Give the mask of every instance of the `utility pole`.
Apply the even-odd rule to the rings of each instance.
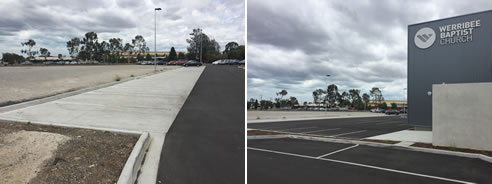
[[[159,8],[155,8],[155,31],[154,29],[155,35],[155,39],[154,43],[155,49],[154,66],[154,70],[157,71],[156,67],[157,63],[157,57],[156,42],[157,42],[156,37],[156,11],[161,10],[163,9]]]

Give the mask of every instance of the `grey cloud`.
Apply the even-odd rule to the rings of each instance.
[[[308,52],[313,52],[320,51],[320,47],[329,43],[319,43],[320,40],[326,41],[329,40],[329,36],[321,30],[314,26],[308,21],[299,17],[292,15],[285,9],[274,11],[268,7],[262,6],[261,1],[259,2],[251,1],[253,2],[248,2],[248,41],[259,43],[264,43],[286,48],[289,49],[302,49]]]

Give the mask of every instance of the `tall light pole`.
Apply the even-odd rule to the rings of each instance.
[[[200,63],[202,63],[202,31],[199,27],[198,30],[200,37]]]
[[[157,42],[156,37],[156,11],[161,10],[163,9],[160,8],[155,8],[155,31],[154,29],[155,35],[155,39],[154,44],[155,50],[154,65],[154,69],[156,72],[157,68],[156,70],[157,61],[157,57],[156,42]]]
[[[326,96],[325,99],[325,103],[326,109],[324,110],[328,111],[327,97]],[[327,81],[327,85],[326,83],[327,87],[327,90],[326,93],[328,97],[328,79]],[[327,78],[331,76],[332,75],[327,74],[326,76]]]
[[[405,101],[404,106],[403,108],[405,113],[409,113],[408,112],[406,108],[407,102],[408,104],[407,99],[407,88],[404,88],[404,97]]]

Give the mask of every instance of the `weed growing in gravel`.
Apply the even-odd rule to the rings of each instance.
[[[116,74],[114,78],[115,81],[120,81],[121,79],[121,77],[120,76]]]

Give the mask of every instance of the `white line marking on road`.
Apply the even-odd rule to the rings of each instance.
[[[396,125],[398,126],[402,126],[406,125],[411,126],[409,124],[405,123],[404,124]]]
[[[299,128],[293,128],[289,129],[277,130],[280,131],[285,131],[300,130],[305,129],[318,128],[316,127],[303,127]]]
[[[372,123],[377,123],[382,121],[368,121],[370,122],[365,122],[355,123],[358,124]],[[400,121],[401,123],[401,120],[395,120],[393,121],[388,121],[391,122],[396,122]],[[389,122],[384,122],[387,123]]]
[[[333,137],[345,135],[354,134],[368,131],[366,130],[360,130],[362,131],[357,131],[345,133],[333,135],[328,136],[330,137]]]
[[[415,173],[404,171],[375,166],[362,164],[351,162],[344,161],[331,159],[324,158],[320,158],[309,156],[278,151],[263,149],[259,148],[247,147],[247,149],[266,152],[279,154],[293,156],[304,158],[321,160],[326,161],[344,164],[362,167],[380,170],[391,172],[416,176],[434,179],[448,181],[457,183],[470,184],[475,184],[472,182],[470,182],[441,177],[428,175],[424,174]]]
[[[346,148],[345,148],[335,151],[322,155],[316,158],[320,158],[328,156],[339,152],[344,151],[349,149],[354,148],[358,146],[359,146],[359,144],[355,144],[357,145],[350,146]]]
[[[311,133],[322,132],[335,130],[339,130],[341,128],[334,128],[330,129],[318,130],[314,131],[302,132],[299,133]]]
[[[276,126],[269,126],[257,128],[255,129],[265,129],[280,128],[295,127],[298,125],[284,125],[280,126],[278,125]]]

